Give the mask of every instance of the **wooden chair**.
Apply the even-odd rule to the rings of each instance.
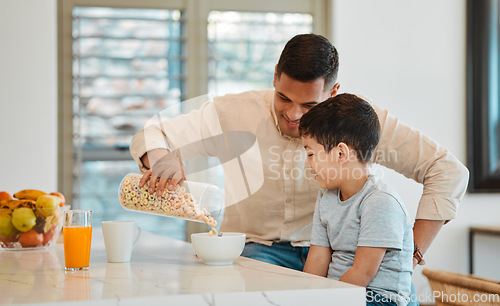
[[[500,305],[500,282],[492,280],[477,277],[473,275],[466,275],[445,271],[426,268],[422,270],[422,274],[428,278],[436,304],[437,305]]]

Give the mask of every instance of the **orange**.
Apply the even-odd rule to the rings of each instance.
[[[0,193],[0,201],[3,200],[12,200],[12,197],[8,192],[2,191]]]
[[[36,247],[40,246],[43,242],[43,234],[37,232],[33,229],[22,234],[21,232],[19,235],[19,241],[23,247]]]
[[[61,199],[60,207],[64,206],[65,202],[65,198],[63,194],[59,192],[53,192],[49,194],[52,195],[60,197]]]

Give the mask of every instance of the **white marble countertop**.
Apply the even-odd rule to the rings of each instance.
[[[276,266],[242,257],[238,258],[232,266],[208,266],[195,256],[192,246],[188,243],[149,233],[144,232],[134,249],[130,263],[107,263],[101,229],[94,228],[91,252],[90,267],[88,271],[64,272],[63,245],[59,243],[49,249],[38,251],[0,251],[0,304],[52,304],[59,303],[81,305],[153,305],[263,305],[306,305],[311,302],[315,305],[365,305],[365,288],[352,285]]]

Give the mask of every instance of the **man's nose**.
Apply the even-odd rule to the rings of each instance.
[[[295,105],[291,107],[287,113],[289,120],[294,121],[299,121],[300,119],[303,115],[304,114],[300,106],[296,105]]]

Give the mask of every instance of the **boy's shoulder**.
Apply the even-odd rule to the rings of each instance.
[[[371,175],[368,179],[367,183],[365,187],[367,188],[366,192],[363,198],[363,202],[367,201],[370,202],[375,202],[379,203],[384,200],[392,202],[397,202],[400,206],[404,208],[402,200],[396,189],[387,183],[379,177],[375,175]]]
[[[370,181],[372,188],[371,187],[371,192],[378,193],[382,195],[384,195],[391,196],[395,198],[400,199],[400,197],[398,193],[395,188],[390,185],[384,180],[378,176],[374,175],[371,175],[368,179],[368,181]]]

